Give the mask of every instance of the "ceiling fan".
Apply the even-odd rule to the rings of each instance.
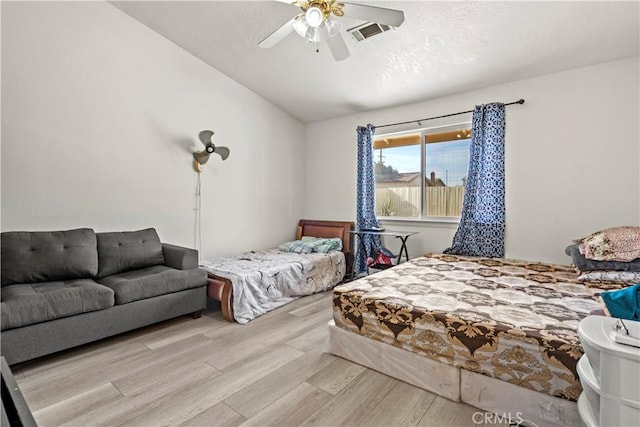
[[[272,47],[294,31],[310,42],[318,43],[322,40],[326,42],[335,60],[339,61],[346,59],[349,55],[349,51],[341,33],[341,24],[335,17],[346,17],[375,23],[392,27],[399,27],[404,21],[404,12],[400,10],[390,9],[346,2],[340,2],[336,0],[276,0],[297,6],[303,11],[291,19],[259,43],[259,47],[268,48]]]
[[[212,141],[213,131],[209,130],[203,130],[198,134],[199,139],[205,147],[205,149],[201,151],[193,153],[194,161],[194,168],[197,172],[201,172],[201,166],[207,163],[211,154],[215,153],[221,156],[222,160],[226,160],[230,153],[230,149],[223,146],[215,146]]]

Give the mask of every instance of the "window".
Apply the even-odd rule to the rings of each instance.
[[[460,216],[468,166],[471,137],[470,123],[442,128],[432,128],[408,133],[381,135],[374,139],[374,162],[376,186],[376,206],[378,218],[405,218],[428,219]]]

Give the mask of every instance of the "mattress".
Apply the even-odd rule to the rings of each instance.
[[[346,269],[344,253],[337,251],[326,253],[318,253],[300,254],[275,250],[253,251],[239,255],[200,261],[200,266],[208,272],[230,280],[233,288],[233,307],[234,319],[239,323],[244,324],[258,316],[292,301],[302,296],[324,291],[332,288],[343,279]]]
[[[417,258],[384,271],[335,287],[333,295],[333,315],[336,326],[372,339],[384,342],[431,359],[557,397],[575,401],[582,390],[576,369],[577,363],[583,353],[577,331],[580,320],[601,307],[596,298],[604,290],[617,289],[624,285],[604,282],[580,283],[573,267],[522,261],[446,255],[429,255]]]

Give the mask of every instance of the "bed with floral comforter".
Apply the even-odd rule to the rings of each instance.
[[[618,289],[624,285],[606,282],[580,283],[574,267],[523,261],[445,255],[427,255],[335,288],[333,296],[334,321],[337,327],[416,353],[431,359],[557,397],[575,401],[582,390],[575,366],[583,353],[577,331],[579,321],[600,307],[596,297],[604,290]]]

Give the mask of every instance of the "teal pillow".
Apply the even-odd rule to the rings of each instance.
[[[279,245],[278,249],[285,252],[304,253],[309,253],[313,252],[322,253],[327,253],[333,251],[342,249],[342,240],[338,238],[320,238],[309,236],[304,236],[299,240],[288,242]]]
[[[315,243],[314,252],[323,253],[328,253],[332,251],[337,251],[342,249],[342,240],[338,238],[330,238],[328,239],[318,239]]]
[[[284,243],[278,247],[278,249],[285,252],[302,253],[309,253],[313,252],[313,241],[308,239],[298,240]]]
[[[636,321],[640,320],[640,284],[635,284],[633,286],[619,290],[606,292],[601,293],[601,297],[612,317],[616,317]]]

